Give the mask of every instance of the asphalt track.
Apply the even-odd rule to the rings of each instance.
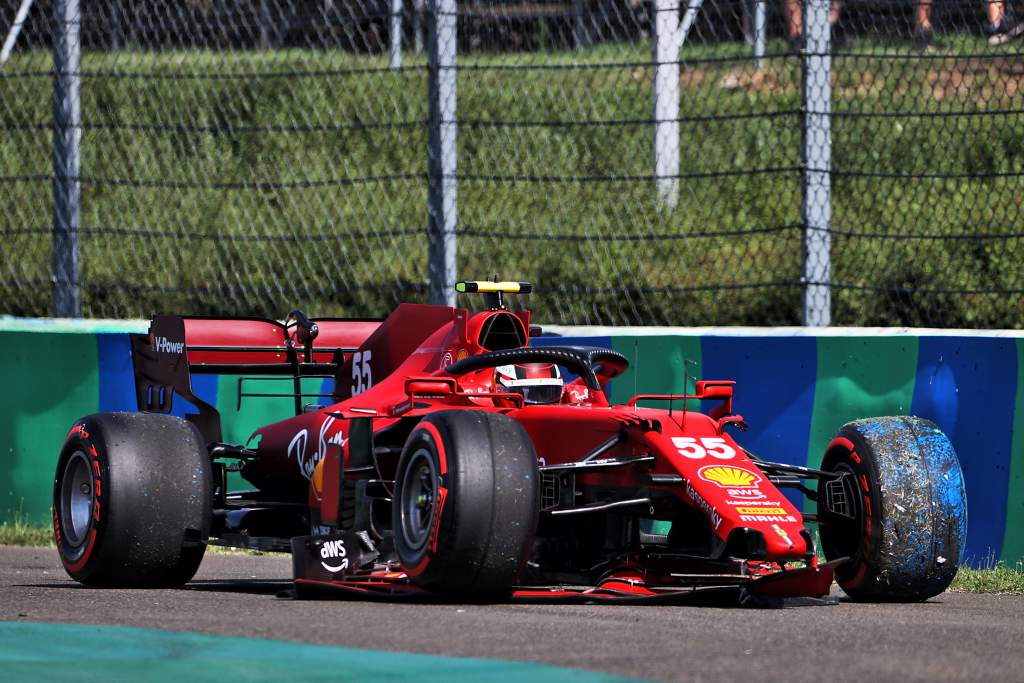
[[[182,590],[97,590],[82,588],[67,578],[53,549],[0,547],[0,621],[120,625],[411,653],[542,663],[628,677],[670,681],[979,681],[1024,681],[1024,597],[946,593],[924,604],[903,605],[850,603],[759,609],[666,606],[409,604],[354,601],[295,601],[275,597],[289,585],[290,559],[278,556],[208,555],[195,580]],[[367,659],[406,666],[442,666],[445,660],[403,659],[404,655],[363,656]],[[504,678],[539,680],[548,668],[518,669],[509,664]],[[63,660],[59,641],[75,634],[50,634],[47,647],[52,659],[75,663],[73,652]],[[302,680],[303,661],[315,665],[317,648],[295,656],[290,680]],[[43,627],[0,624],[8,640]],[[451,677],[466,680],[499,680],[479,669]],[[335,669],[335,680],[366,680],[351,672]],[[79,649],[103,649],[104,637],[98,637]],[[225,659],[244,656],[239,650],[225,647]],[[0,671],[6,668],[0,642]],[[107,644],[117,657],[116,639]],[[184,652],[180,643],[166,652]]]

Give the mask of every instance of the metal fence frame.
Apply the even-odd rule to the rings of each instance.
[[[53,226],[53,314],[57,317],[77,318],[81,316],[80,251],[78,240],[81,206],[80,166],[82,131],[81,127],[80,72],[81,43],[80,38],[80,15],[79,0],[54,0],[54,86],[53,185],[54,203]]]
[[[831,146],[829,0],[804,0],[806,46],[802,61],[803,144],[802,193],[803,251],[803,323],[809,326],[829,326],[831,319],[830,262]],[[429,0],[427,16],[429,69],[428,220],[428,300],[434,304],[455,305],[455,294],[458,210],[457,163],[457,0]],[[53,255],[53,314],[58,317],[81,317],[80,252],[78,238],[81,195],[79,176],[82,138],[79,65],[81,51],[79,0],[54,0],[54,34]],[[704,0],[654,0],[654,47],[655,73],[653,112],[653,178],[662,202],[674,209],[679,193],[679,54]],[[389,67],[401,68],[401,27],[402,0],[391,0]],[[754,0],[754,53],[759,67],[764,50],[764,0]],[[587,31],[580,20],[574,30],[582,35]],[[418,21],[414,33],[419,39]]]

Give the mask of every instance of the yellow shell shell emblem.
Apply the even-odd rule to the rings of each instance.
[[[727,466],[715,465],[702,468],[699,472],[700,478],[706,481],[712,482],[723,488],[735,487],[735,488],[756,486],[761,481],[761,477],[754,473],[742,468],[734,466]]]

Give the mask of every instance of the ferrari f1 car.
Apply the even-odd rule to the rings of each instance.
[[[506,294],[530,292],[529,283],[463,282],[459,291],[482,294],[486,305],[477,313],[445,306],[401,304],[385,320],[310,319],[296,310],[283,322],[252,318],[155,317],[148,335],[131,336],[139,413],[93,414],[74,423],[59,455],[54,484],[54,531],[62,563],[71,577],[87,585],[178,586],[192,579],[209,544],[292,553],[296,591],[301,595],[322,591],[363,595],[470,599],[674,601],[711,591],[729,591],[744,600],[827,595],[834,579],[851,598],[865,600],[924,600],[943,591],[955,575],[967,523],[961,468],[949,441],[931,422],[910,416],[857,420],[840,428],[817,469],[772,462],[746,450],[731,432],[748,427],[733,409],[733,381],[689,380],[684,395],[638,394],[621,405],[609,405],[607,384],[627,371],[628,358],[610,349],[573,346],[531,346],[530,311],[508,309]],[[294,416],[258,429],[246,444],[223,443],[219,413],[193,392],[192,375],[238,375],[240,402],[252,377],[277,378],[294,404]],[[306,403],[310,378],[334,380],[329,401]],[[169,414],[175,394],[198,409],[184,420]],[[239,472],[251,489],[229,491],[228,472]],[[783,494],[787,488],[801,492],[807,503],[802,511]]]

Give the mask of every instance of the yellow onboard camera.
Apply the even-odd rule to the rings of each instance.
[[[519,294],[528,294],[532,292],[533,287],[531,283],[527,282],[503,281],[461,281],[456,283],[455,288],[458,293],[480,293],[485,295],[485,302],[489,308],[493,310],[505,308],[503,295],[508,293]]]

